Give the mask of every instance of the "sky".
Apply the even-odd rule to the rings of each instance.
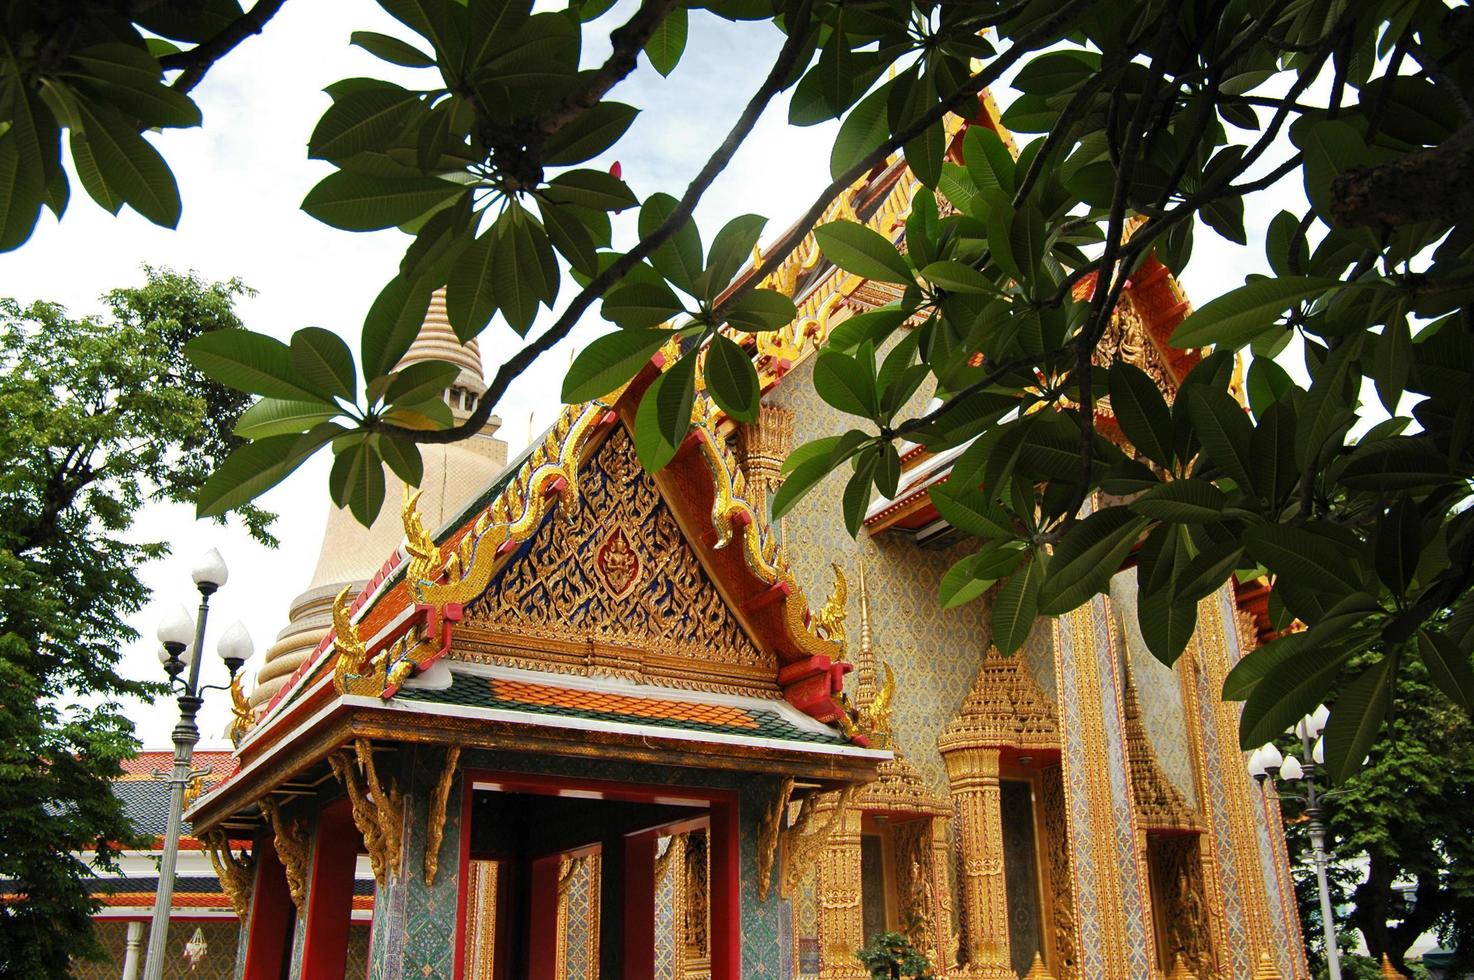
[[[352,30],[372,30],[418,41],[370,0],[295,1],[212,70],[193,94],[203,113],[204,127],[150,136],[176,175],[185,207],[177,230],[158,228],[127,209],[113,218],[90,201],[74,178],[71,207],[59,223],[46,210],[30,242],[0,257],[0,295],[60,302],[76,315],[101,312],[100,296],[112,287],[142,283],[144,264],[193,271],[212,281],[238,277],[258,292],[237,305],[247,327],[285,340],[302,326],[322,326],[343,336],[355,351],[364,313],[396,267],[409,238],[396,230],[362,234],[334,230],[300,211],[301,198],[332,168],[306,157],[307,138],[330,100],[321,90],[331,82],[356,75],[386,76],[409,86],[430,75],[389,66],[348,43]],[[326,454],[319,455],[260,501],[280,515],[272,531],[282,542],[275,551],[255,544],[235,520],[225,526],[195,519],[188,506],[151,506],[133,530],[138,539],[170,541],[173,554],[139,570],[154,600],[129,622],[143,637],[125,650],[121,671],[131,677],[161,679],[154,628],[171,604],[199,602],[188,573],[201,552],[218,547],[230,569],[229,581],[211,601],[203,682],[224,684],[226,671],[213,653],[216,639],[237,619],[249,629],[259,657],[285,624],[288,603],[309,583],[329,507]],[[772,24],[733,24],[694,10],[686,55],[668,80],[644,64],[610,96],[643,109],[619,145],[589,166],[620,162],[624,177],[640,198],[660,189],[678,196],[726,133],[782,42]],[[829,150],[837,126],[789,127],[786,98],[776,102],[695,213],[706,244],[727,219],[751,211],[769,217],[764,243],[778,236],[828,181]],[[497,408],[512,455],[554,418],[562,373],[574,351],[608,329],[588,315],[574,333],[517,381]],[[1201,234],[1192,265],[1182,279],[1190,297],[1210,298],[1264,269],[1262,242],[1268,221],[1281,207],[1304,206],[1294,189],[1249,208],[1247,249]],[[172,700],[127,706],[145,748],[166,748],[178,714]],[[220,737],[229,719],[229,697],[216,692],[201,713],[202,747],[229,745]],[[489,369],[517,348],[518,337],[496,323],[479,340]],[[619,24],[635,4],[623,0],[600,23]],[[584,65],[598,64],[608,52],[586,41]],[[993,94],[1006,107],[1009,93],[1000,87]]]

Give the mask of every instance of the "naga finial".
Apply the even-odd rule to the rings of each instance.
[[[353,588],[350,584],[341,590],[334,602],[332,610],[332,618],[334,630],[334,646],[338,653],[338,659],[334,673],[334,685],[339,693],[347,693],[350,678],[364,674],[367,662],[367,650],[351,617],[351,604],[348,598]]]
[[[417,505],[423,491],[419,489],[411,491],[406,484],[404,491],[402,517],[409,563],[406,573],[406,580],[415,592],[419,592],[419,583],[432,581],[438,576],[440,552],[431,535],[426,531]]]
[[[847,581],[838,563],[832,563],[835,580],[834,588],[825,604],[814,618],[814,625],[824,638],[839,645],[842,652],[844,648],[846,635],[843,623],[847,613]]]
[[[241,675],[238,671],[231,679],[230,692],[232,703],[232,721],[227,731],[227,736],[234,746],[238,746],[255,722],[255,712],[243,691]]]

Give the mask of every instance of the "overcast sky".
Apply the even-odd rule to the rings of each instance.
[[[306,140],[329,101],[322,88],[341,78],[397,71],[347,43],[353,29],[411,36],[370,0],[287,3],[260,37],[250,39],[212,70],[194,94],[204,114],[204,127],[150,137],[178,178],[185,209],[178,230],[159,229],[126,209],[115,219],[93,204],[74,178],[71,208],[60,223],[45,212],[31,241],[0,259],[0,295],[60,302],[76,314],[100,311],[99,295],[114,287],[140,283],[144,264],[196,271],[209,279],[241,278],[259,294],[238,307],[248,327],[286,340],[300,326],[319,325],[341,334],[356,352],[364,312],[395,269],[409,238],[396,231],[354,235],[324,226],[299,210],[301,198],[331,167],[306,158]],[[283,543],[273,552],[254,543],[238,527],[195,521],[190,507],[150,507],[135,530],[139,538],[171,541],[175,554],[141,570],[155,600],[132,621],[144,638],[126,652],[122,671],[134,677],[159,677],[154,627],[169,603],[198,602],[188,572],[197,555],[218,546],[230,567],[230,581],[212,602],[206,679],[223,683],[225,671],[213,654],[215,638],[235,619],[244,621],[261,653],[284,624],[289,601],[305,587],[316,563],[328,502],[325,453],[263,498],[281,516],[273,530]],[[769,23],[734,25],[694,10],[686,56],[669,80],[643,66],[611,95],[643,109],[633,128],[599,167],[619,159],[625,178],[641,198],[659,189],[678,195],[734,121],[782,39]],[[826,182],[833,125],[800,130],[786,126],[786,100],[773,108],[696,212],[705,243],[728,218],[751,211],[768,216],[767,242],[790,223]],[[497,408],[513,455],[527,442],[530,412],[539,430],[551,420],[572,345],[582,346],[605,329],[588,316],[572,336],[525,375]],[[1240,249],[1203,234],[1184,285],[1200,302],[1262,270],[1263,227],[1281,206],[1299,206],[1299,194],[1292,191],[1286,204],[1265,202],[1248,213],[1250,248]],[[146,748],[166,748],[178,713],[171,700],[130,709]],[[227,697],[216,694],[201,714],[205,745],[216,744],[229,716]],[[493,368],[518,342],[508,329],[495,325],[480,338],[485,361]],[[597,64],[607,52],[607,44],[585,49],[584,64]],[[628,0],[605,19],[617,24]],[[401,80],[412,86],[417,73],[404,71]]]

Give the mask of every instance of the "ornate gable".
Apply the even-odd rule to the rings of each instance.
[[[566,518],[553,511],[480,597],[467,606],[452,657],[572,673],[614,674],[669,684],[777,693],[777,658],[758,649],[742,628],[702,566],[652,479],[638,463],[629,434],[620,427],[597,450],[580,477],[581,506]]]

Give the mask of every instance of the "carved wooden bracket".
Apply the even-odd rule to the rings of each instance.
[[[858,787],[850,786],[841,791],[836,798],[831,794],[825,794],[834,801],[822,825],[815,827],[820,798],[818,794],[811,795],[803,800],[794,823],[780,833],[780,838],[784,851],[784,864],[780,895],[791,899],[796,893],[802,881],[814,867],[846,810],[850,805]]]
[[[382,888],[394,876],[398,876],[403,850],[403,793],[391,783],[386,792],[380,781],[373,758],[371,741],[361,738],[354,741],[356,760],[344,751],[335,752],[327,758],[335,774],[344,785],[349,796],[354,822],[362,834],[377,884]]]
[[[427,888],[433,885],[438,871],[439,853],[444,833],[449,795],[461,751],[460,747],[452,745],[446,749],[444,764],[428,807],[424,864],[424,882]]]
[[[758,861],[758,891],[760,901],[766,901],[772,884],[772,873],[777,849],[787,807],[795,781],[790,775],[782,780],[769,810],[764,814],[759,827],[757,839]]]
[[[223,829],[216,829],[202,836],[200,840],[210,858],[222,887],[229,898],[240,920],[245,923],[250,909],[255,863],[253,856],[243,848],[238,855],[232,852],[229,840]]]
[[[285,870],[290,896],[299,916],[305,916],[305,896],[310,864],[310,856],[307,838],[299,822],[286,820],[282,815],[277,801],[269,797],[261,801],[260,806],[270,821],[274,835],[274,845]]]

